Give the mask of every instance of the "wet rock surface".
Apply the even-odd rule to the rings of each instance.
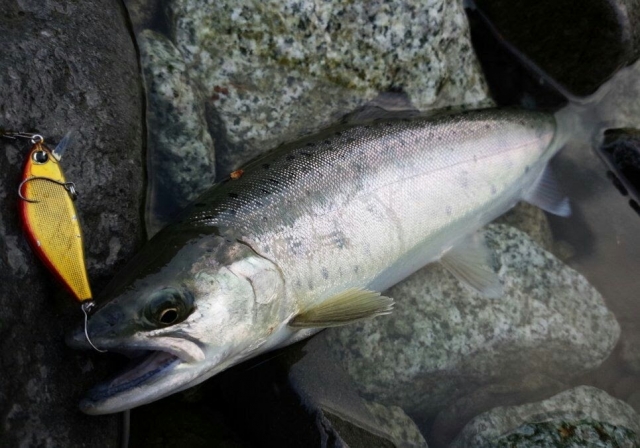
[[[53,145],[69,130],[74,130],[73,141],[62,161],[68,180],[75,182],[80,195],[76,205],[84,231],[88,269],[95,293],[124,260],[131,256],[142,235],[140,214],[143,196],[142,105],[137,59],[124,10],[117,3],[4,1],[0,19],[0,44],[3,49],[0,59],[0,127],[20,131],[38,131]],[[115,447],[119,442],[119,416],[87,417],[76,408],[81,395],[105,373],[103,359],[67,349],[63,335],[80,322],[80,310],[52,279],[30,250],[20,228],[17,213],[17,189],[25,156],[30,148],[27,142],[0,140],[0,348],[0,446],[78,446]]]
[[[397,300],[393,315],[338,329],[330,329],[324,333],[331,348],[367,398],[387,404],[399,405],[410,414],[428,418],[457,399],[483,386],[535,373],[564,379],[597,367],[610,353],[620,334],[620,328],[614,316],[606,307],[599,293],[580,275],[540,248],[521,232],[504,225],[489,225],[486,237],[505,291],[500,299],[487,299],[469,290],[439,266],[429,266],[384,293]]]
[[[501,36],[530,58],[553,78],[558,81],[576,95],[583,96],[593,92],[618,69],[636,60],[640,54],[640,3],[636,0],[592,0],[581,2],[579,9],[574,4],[552,1],[541,1],[533,2],[525,0],[510,1],[498,0],[476,0],[477,4],[499,31]],[[497,78],[504,80],[508,86],[512,82],[504,75],[506,70],[502,67],[497,70],[487,69],[498,77],[489,75],[488,79],[493,91],[506,87]],[[495,64],[495,60],[483,59],[483,66]]]
[[[540,402],[508,407],[499,407],[480,415],[470,422],[452,444],[450,448],[477,447],[519,447],[593,446],[608,447],[635,447],[639,444],[640,417],[629,405],[612,397],[602,390],[586,386],[580,386]]]

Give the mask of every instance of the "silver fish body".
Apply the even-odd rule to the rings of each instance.
[[[230,231],[259,254],[275,263],[283,273],[288,297],[301,307],[324,299],[353,286],[382,291],[428,263],[437,259],[463,237],[475,231],[513,207],[538,179],[555,150],[556,123],[553,115],[523,111],[484,110],[437,118],[390,120],[331,131],[286,146],[247,167],[242,178],[219,186],[203,196],[185,213],[184,226],[211,226]]]
[[[136,369],[95,388],[80,407],[91,414],[114,412],[144,404],[191,386],[243,360],[310,335],[325,325],[293,325],[295,319],[314,307],[330,306],[337,296],[345,303],[365,291],[383,291],[425,265],[451,252],[477,230],[527,197],[543,174],[547,163],[564,142],[566,132],[552,114],[513,110],[482,110],[438,117],[382,120],[368,124],[341,126],[281,147],[245,167],[243,175],[214,186],[150,241],[110,287],[105,301],[89,321],[88,330],[95,345],[112,350],[150,350],[153,354]],[[77,333],[73,345],[86,346],[82,333]]]

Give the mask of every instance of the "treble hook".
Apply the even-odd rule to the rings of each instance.
[[[89,336],[88,331],[88,315],[95,305],[95,301],[94,303],[93,300],[89,300],[82,303],[81,308],[84,314],[84,333],[87,340],[91,346],[93,348],[97,351],[103,353],[108,351],[106,350],[102,350],[97,348],[92,342]]]
[[[78,196],[77,191],[73,182],[60,182],[56,180],[50,178],[38,176],[34,176],[26,179],[21,182],[18,188],[18,194],[21,199],[27,202],[32,203],[39,203],[40,201],[29,199],[22,195],[22,190],[23,186],[28,182],[34,180],[45,180],[59,185],[64,187],[68,192],[72,200],[76,200]]]

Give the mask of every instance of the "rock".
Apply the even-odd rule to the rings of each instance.
[[[173,0],[168,8],[174,43],[183,56],[189,73],[202,87],[209,105],[211,131],[216,143],[219,171],[227,173],[252,157],[280,143],[323,128],[335,122],[345,114],[373,99],[381,92],[403,90],[418,109],[431,109],[463,104],[475,107],[488,104],[484,83],[470,46],[466,21],[460,2],[432,0],[427,3],[407,0],[390,4],[378,0],[361,4],[335,0],[318,3],[297,0],[285,3],[273,0],[265,2],[241,1],[195,2],[191,0]]]
[[[84,232],[89,273],[95,293],[139,244],[143,233],[140,213],[143,196],[142,115],[141,89],[136,53],[122,8],[118,2],[66,2],[54,0],[46,2],[32,1],[4,2],[0,19],[0,92],[0,126],[7,129],[39,132],[54,145],[68,130],[75,129],[74,138],[62,161],[68,180],[75,182],[80,195],[76,204]],[[64,343],[64,334],[80,322],[81,312],[31,252],[21,231],[17,213],[17,191],[23,163],[29,147],[25,142],[0,139],[0,331],[0,446],[76,446],[117,447],[120,416],[89,417],[81,414],[77,408],[81,395],[105,373],[103,358],[69,350]]]
[[[438,414],[430,429],[429,436],[430,441],[435,448],[448,447],[468,422],[478,415],[499,406],[509,406],[536,401],[550,397],[566,389],[566,385],[561,382],[539,374],[532,374],[522,378],[509,379],[502,383],[485,386],[457,400],[451,405]]]
[[[487,299],[469,290],[439,266],[428,266],[384,293],[396,299],[396,306],[391,316],[329,330],[324,333],[330,346],[367,398],[386,404],[400,405],[408,414],[429,418],[454,401],[484,385],[493,384],[534,373],[565,379],[597,367],[608,356],[619,337],[620,329],[615,317],[606,307],[600,294],[580,275],[540,248],[521,232],[504,225],[489,225],[486,240],[492,250],[505,293],[498,299]]]
[[[508,212],[495,221],[496,224],[505,224],[520,230],[525,233],[537,244],[545,250],[553,253],[554,246],[553,237],[547,216],[544,211],[537,207],[526,202],[522,201]]]
[[[396,447],[417,447],[428,447],[427,443],[416,425],[406,413],[398,406],[386,406],[372,402],[366,402],[365,405],[375,420],[378,429],[391,437]]]
[[[147,228],[150,237],[159,230],[178,212],[215,182],[215,158],[213,141],[208,131],[205,115],[204,101],[199,91],[193,84],[181,55],[169,40],[160,34],[145,30],[137,36],[146,87],[147,103],[147,152],[149,171],[149,191],[147,207]]]
[[[450,448],[475,447],[479,448],[512,447],[600,446],[605,447],[634,447],[639,445],[640,418],[629,405],[610,396],[605,392],[592,387],[580,386],[540,402],[508,407],[499,407],[480,415],[470,422],[453,442]]]
[[[577,95],[583,96],[593,92],[619,68],[636,60],[640,54],[640,3],[635,0],[589,0],[581,3],[579,10],[569,3],[556,2],[552,0],[533,2],[522,0],[515,1],[493,0],[474,0],[478,6],[498,29],[501,36],[530,58],[553,78]],[[598,23],[600,32],[593,34],[593,23]],[[496,80],[490,76],[489,81],[492,87]],[[492,55],[486,55],[489,63]]]

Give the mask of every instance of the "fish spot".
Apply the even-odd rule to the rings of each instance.
[[[495,185],[492,184],[490,188],[491,194],[494,195],[497,193],[497,189]]]
[[[316,144],[312,142],[310,142],[305,145],[308,147],[312,147],[316,146]]]
[[[233,192],[229,192],[228,195],[228,197],[233,198],[238,198],[238,194]]]
[[[313,156],[312,155],[312,153],[304,151],[302,151],[299,153],[307,157]]]
[[[237,212],[235,209],[227,209],[227,213],[228,213],[232,216],[236,216]]]
[[[530,167],[528,164],[526,167],[525,165],[525,171],[523,172],[527,173],[529,172],[531,168]]]
[[[328,145],[332,142],[328,139],[323,142]]]
[[[445,212],[447,216],[451,216],[452,212],[452,208],[450,206],[446,206],[445,208]]]
[[[265,194],[270,194],[271,192],[263,188],[261,188],[260,191]]]
[[[329,277],[329,273],[327,268],[326,267],[322,267],[322,275],[323,279],[327,280]]]
[[[342,134],[342,132],[338,131],[333,135],[337,136],[341,136]]]
[[[295,156],[291,155],[287,155],[289,156],[286,156],[286,160],[291,161],[295,159]]]
[[[384,124],[388,127],[394,126],[395,123],[393,122],[388,122]]]
[[[262,165],[262,168],[266,170],[268,170],[270,167],[270,165],[266,163]]]
[[[268,222],[268,218],[267,216],[263,216],[262,219],[263,222]]]
[[[207,205],[205,202],[198,202],[194,204],[194,206],[199,208],[204,207]]]
[[[271,178],[270,177],[269,181],[275,184],[279,184],[280,182],[278,180]]]
[[[354,266],[353,270],[355,274],[358,274],[359,272],[359,266],[357,265],[355,266]]]

